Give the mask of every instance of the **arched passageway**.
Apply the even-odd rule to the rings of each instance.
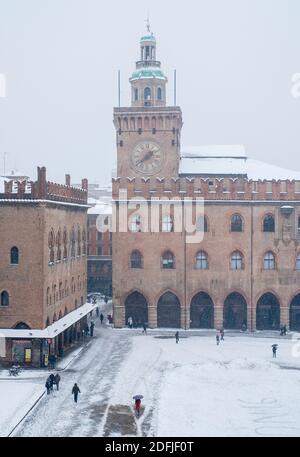
[[[190,328],[194,328],[211,329],[214,327],[214,306],[213,302],[211,298],[206,292],[201,292],[196,294],[193,298],[191,302],[190,309]]]
[[[223,316],[224,322],[224,329],[242,329],[243,327],[247,328],[247,304],[245,299],[240,293],[234,292],[228,295],[224,303],[224,312]]]
[[[256,326],[257,330],[279,330],[280,326],[280,304],[278,300],[274,294],[270,293],[266,293],[261,296],[257,303],[256,314]]]
[[[125,325],[127,325],[129,317],[131,317],[133,321],[133,326],[135,327],[142,326],[143,324],[148,322],[148,305],[146,300],[144,296],[139,292],[135,291],[129,295],[126,299],[125,304]]]
[[[171,292],[167,292],[161,296],[158,302],[157,309],[157,326],[165,328],[180,328],[181,320],[181,315],[180,304],[179,300],[176,295]]]

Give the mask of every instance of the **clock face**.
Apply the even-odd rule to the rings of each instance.
[[[163,161],[163,155],[161,150],[157,143],[150,141],[145,141],[138,144],[133,151],[131,155],[131,162],[132,168],[136,171],[141,174],[148,175],[153,175],[161,170],[162,165]]]

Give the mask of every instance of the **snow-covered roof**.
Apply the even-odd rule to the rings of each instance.
[[[274,180],[283,180],[288,179],[293,180],[300,180],[300,171],[298,171],[282,168],[278,166],[265,163],[258,160],[248,158],[245,152],[245,148],[241,145],[203,146],[197,148],[185,148],[182,154],[179,172],[180,175],[199,176],[207,177],[212,176],[219,176],[223,177],[230,176],[243,176],[249,179],[256,180]]]
[[[83,317],[99,305],[91,303],[87,303],[79,308],[71,312],[54,323],[48,327],[42,330],[34,329],[0,329],[0,337],[13,338],[26,338],[30,339],[34,338],[46,338],[51,339],[55,337],[64,331]]]
[[[100,201],[96,201],[98,202],[92,207],[88,210],[88,215],[111,215],[112,213],[112,206],[111,202]]]

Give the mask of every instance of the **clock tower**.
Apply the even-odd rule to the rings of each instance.
[[[114,124],[116,129],[117,149],[117,177],[144,177],[177,178],[180,156],[180,142],[182,123],[182,115],[180,107],[166,105],[166,87],[168,80],[161,68],[161,63],[156,60],[156,41],[148,23],[146,35],[140,39],[140,59],[136,63],[136,68],[129,80],[131,85],[131,106],[114,108]]]

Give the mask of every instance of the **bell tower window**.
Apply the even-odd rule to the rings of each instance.
[[[147,86],[144,90],[144,96],[145,106],[150,106],[151,102],[151,89],[148,87]]]
[[[157,100],[161,101],[162,99],[162,89],[159,87],[157,90]]]
[[[136,87],[134,90],[134,100],[137,101],[138,101],[138,90]]]

